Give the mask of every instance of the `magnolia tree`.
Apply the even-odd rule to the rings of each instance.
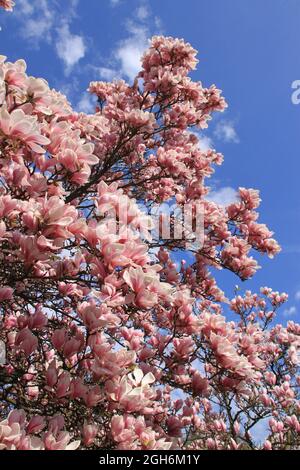
[[[97,97],[98,103],[94,114],[75,113],[62,94],[50,89],[46,81],[26,75],[25,61],[9,62],[0,55],[0,329],[1,351],[0,382],[0,449],[268,449],[299,449],[300,415],[298,362],[300,326],[291,321],[286,326],[272,325],[277,309],[288,297],[265,287],[257,294],[236,295],[232,300],[226,299],[212,274],[215,269],[228,269],[244,280],[250,278],[259,266],[251,254],[258,252],[273,256],[280,250],[267,226],[257,222],[260,197],[256,190],[240,188],[237,202],[224,207],[209,200],[206,182],[223,157],[213,150],[201,150],[196,131],[206,128],[213,112],[225,110],[226,105],[217,87],[204,88],[200,82],[194,82],[187,76],[196,66],[196,50],[181,40],[155,36],[142,58],[141,70],[132,86],[121,80],[112,83],[92,82],[88,90]],[[175,203],[180,210],[189,205],[193,216],[200,202],[202,210],[202,243],[187,245],[187,228],[182,238],[153,236],[147,231],[153,222],[149,215],[154,205]],[[254,428],[260,423],[267,436],[259,440]],[[174,212],[169,218],[171,236],[177,219]],[[234,313],[237,321],[227,321],[223,310]],[[0,0],[0,6],[10,10],[12,1]]]

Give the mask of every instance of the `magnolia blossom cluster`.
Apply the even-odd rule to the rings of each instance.
[[[10,62],[0,57],[0,339],[5,346],[5,360],[0,366],[0,449],[7,449],[204,449],[287,449],[299,447],[299,368],[300,326],[290,321],[286,327],[273,323],[278,308],[288,299],[286,295],[264,288],[258,295],[248,291],[229,300],[220,289],[214,276],[215,269],[228,269],[244,280],[254,275],[258,267],[255,251],[273,257],[280,249],[271,231],[258,221],[259,192],[253,189],[240,188],[238,201],[225,207],[209,201],[207,181],[223,156],[212,150],[201,150],[196,130],[206,127],[213,111],[221,111],[227,106],[216,86],[204,88],[200,82],[193,82],[188,75],[196,66],[196,51],[182,40],[155,36],[143,57],[141,70],[132,86],[121,80],[112,83],[92,82],[89,89],[98,99],[94,114],[75,113],[63,95],[50,88],[45,80],[27,75],[25,61]],[[204,239],[202,247],[191,247],[187,257],[185,240],[172,238],[155,240],[145,234],[153,223],[149,215],[153,204],[174,201],[181,207],[188,203],[193,209],[200,202],[203,208]],[[262,421],[270,423],[265,443],[256,439],[254,427]],[[13,2],[2,1],[0,5],[9,8]]]
[[[64,431],[64,419],[63,415],[55,415],[47,420],[43,416],[36,415],[27,420],[24,410],[15,410],[11,411],[6,419],[0,422],[0,450],[74,450],[79,447],[80,441],[74,441],[70,443],[71,435],[66,431]]]

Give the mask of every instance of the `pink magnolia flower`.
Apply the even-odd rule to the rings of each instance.
[[[202,396],[207,396],[209,393],[209,382],[207,378],[203,378],[199,372],[200,371],[195,371],[192,378],[192,387],[194,392]]]
[[[186,337],[188,338],[184,338],[178,339],[180,338],[175,338],[173,341],[174,348],[176,356],[183,359],[184,358],[188,357],[192,352],[193,351],[195,346],[194,342],[192,338]]]
[[[69,393],[69,389],[71,380],[70,377],[70,373],[67,371],[63,371],[58,378],[58,380],[56,386],[56,394],[57,398],[62,398],[68,395]]]
[[[46,326],[48,322],[48,318],[42,310],[42,306],[38,305],[35,310],[34,314],[30,315],[28,319],[28,326],[30,329],[34,329],[38,330],[42,329]]]
[[[62,328],[60,329],[54,330],[51,340],[53,345],[57,350],[61,350],[66,341],[67,337],[67,332],[66,328]]]
[[[15,344],[20,350],[24,352],[26,356],[29,356],[37,349],[38,345],[38,340],[36,336],[32,333],[30,329],[26,328],[24,328],[18,333],[17,334],[15,340]]]
[[[89,424],[85,421],[83,426],[82,431],[83,442],[85,446],[90,447],[94,442],[97,435],[99,431],[99,427],[95,424]]]
[[[26,115],[23,110],[17,109],[9,113],[3,104],[0,111],[0,130],[8,137],[12,139],[18,139],[29,147],[33,151],[37,153],[43,153],[46,151],[40,145],[46,145],[50,143],[49,139],[42,135],[37,121],[35,117]]]
[[[43,450],[43,444],[41,439],[27,434],[38,430],[37,427],[30,430],[27,429],[29,424],[27,426],[26,420],[26,416],[24,410],[14,410],[10,412],[6,420],[0,422],[0,450]],[[38,429],[41,430],[42,428]],[[41,420],[40,423],[41,426]]]
[[[0,288],[0,302],[2,302],[6,300],[11,300],[13,296],[13,289],[11,287],[5,286]]]
[[[219,360],[221,365],[227,369],[229,369],[241,376],[245,376],[249,378],[254,378],[254,371],[252,366],[245,356],[239,355],[233,346],[228,339],[222,336],[211,333],[210,338],[212,348],[214,351],[218,360]]]
[[[78,353],[81,348],[81,342],[80,340],[73,337],[72,337],[65,342],[63,350],[63,353],[66,358],[69,358]]]
[[[157,449],[168,450],[172,446],[172,442],[168,442],[163,438],[159,438],[159,434],[146,425],[143,417],[135,418],[129,415],[121,416],[115,415],[111,421],[111,431],[113,439],[118,443],[118,449],[129,449],[136,450],[140,449],[149,450],[153,450]]]
[[[284,427],[284,423],[281,421],[277,421],[273,418],[272,417],[269,421],[269,426],[273,433],[279,433],[283,431]]]
[[[79,377],[77,377],[71,381],[70,388],[70,397],[73,399],[77,398],[81,398],[86,399],[88,392],[88,388],[85,384],[84,386],[83,380]],[[97,388],[96,391],[97,393]]]
[[[93,302],[83,302],[78,308],[78,312],[84,323],[89,330],[93,331],[101,327],[116,327],[120,323],[120,319],[115,315],[103,304],[98,306]]]
[[[57,370],[55,365],[55,361],[53,360],[49,366],[46,372],[46,377],[45,375],[47,386],[51,388],[56,384],[58,377],[58,375]]]
[[[134,300],[135,304],[139,307],[148,309],[157,303],[159,297],[168,298],[171,288],[169,284],[160,282],[158,277],[154,271],[144,272],[142,268],[139,266],[135,268],[130,267],[123,275],[125,282],[129,285],[136,295]]]
[[[57,433],[53,433],[49,431],[44,435],[43,441],[45,446],[45,450],[76,450],[80,445],[80,441],[78,440],[74,441],[70,443],[71,438],[70,434],[66,431],[61,431]]]
[[[270,441],[268,440],[267,439],[264,443],[263,448],[265,450],[272,450],[272,445]]]
[[[5,421],[0,422],[0,450],[9,449],[16,449],[21,438],[22,434],[20,426],[18,423],[13,423],[9,425],[7,420],[3,420]]]
[[[85,404],[86,402],[87,407],[92,408],[96,406],[103,398],[103,393],[102,393],[100,388],[99,385],[95,385],[94,387],[90,388],[87,392],[85,397],[84,398]]]
[[[48,199],[46,197],[41,208],[40,223],[44,226],[43,233],[45,237],[61,237],[66,238],[70,235],[66,228],[77,218],[77,212],[74,206],[66,205],[63,200],[56,196],[53,196]]]
[[[93,347],[93,351],[96,357],[94,362],[92,366],[92,370],[96,378],[97,377],[106,376],[110,377],[119,376],[123,374],[126,369],[134,364],[136,360],[136,353],[133,351],[128,351],[123,348],[117,351],[112,351],[111,346],[107,343],[102,344],[95,344]]]
[[[144,376],[142,371],[137,368],[133,373],[123,377],[119,382],[115,381],[109,381],[106,385],[106,392],[112,401],[119,402],[119,406],[127,412],[131,412],[141,410],[150,404],[150,401],[154,395],[153,391],[149,385],[155,381],[155,378],[152,373],[148,373]]]
[[[35,416],[31,418],[26,428],[26,430],[29,434],[38,433],[42,430],[43,430],[46,425],[45,418],[42,416]]]

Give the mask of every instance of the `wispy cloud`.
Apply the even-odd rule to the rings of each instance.
[[[292,307],[286,308],[283,312],[283,316],[288,318],[289,317],[293,316],[297,314],[297,310],[295,306],[290,306]]]
[[[86,51],[85,40],[83,36],[71,32],[71,25],[72,21],[76,15],[78,0],[69,0],[63,9],[59,2],[47,0],[19,0],[15,15],[15,17],[20,26],[20,35],[29,42],[31,47],[38,47],[42,41],[52,45],[58,56],[63,62],[66,68],[67,75],[72,68],[78,61],[84,57]]]
[[[300,254],[300,245],[295,244],[293,245],[282,245],[282,254],[288,254],[286,255],[295,254]]]
[[[213,148],[214,146],[213,141],[211,137],[202,135],[198,135],[199,139],[199,143],[198,145],[201,151],[206,151]]]
[[[114,52],[115,59],[119,62],[121,74],[130,80],[133,80],[139,71],[141,67],[141,58],[144,52],[147,47],[148,41],[147,42],[148,34],[148,28],[144,26],[140,26],[130,22],[127,28],[130,32],[130,36],[126,39],[120,42],[119,45]]]
[[[109,81],[114,78],[124,78],[131,81],[135,78],[141,67],[141,58],[148,45],[148,41],[152,34],[154,29],[157,33],[157,29],[161,27],[161,23],[158,17],[152,18],[149,3],[143,0],[133,13],[131,18],[125,21],[125,26],[128,36],[122,40],[116,43],[112,50],[110,57],[107,61],[112,65],[109,67],[96,67],[100,78]]]
[[[112,5],[113,7],[121,3],[121,1],[119,0],[110,0],[111,7]]]
[[[75,107],[75,110],[79,112],[83,112],[87,114],[90,114],[94,112],[96,103],[95,102],[95,97],[86,92],[85,92]]]
[[[140,21],[144,21],[145,20],[149,17],[150,13],[149,8],[147,4],[143,4],[139,6],[136,11],[136,16]]]
[[[217,139],[222,141],[226,143],[239,143],[239,138],[233,123],[232,121],[223,120],[219,122],[218,122],[214,131],[214,135]]]
[[[287,308],[283,311],[283,316],[287,318],[292,317],[298,314],[298,310],[296,306],[297,305],[292,305],[291,307]],[[300,290],[299,290],[297,291],[296,292],[294,298],[296,302],[299,302],[300,300]]]
[[[106,81],[111,81],[119,77],[119,72],[113,68],[105,67],[93,67],[94,70],[99,74],[100,78],[101,78]]]
[[[207,200],[214,202],[219,205],[225,207],[233,203],[238,201],[238,193],[233,187],[229,186],[224,186],[216,189],[212,189],[208,195],[206,196]],[[209,136],[205,135],[198,131],[192,131],[197,136],[199,140],[198,145],[201,150],[206,151],[214,148],[214,143],[213,139]]]
[[[208,200],[214,202],[219,205],[223,206],[227,206],[237,201],[238,200],[238,196],[237,192],[234,188],[227,186],[229,187],[223,187],[216,190],[211,191],[208,195],[207,198]]]
[[[16,17],[22,26],[20,30],[22,37],[32,42],[36,46],[41,41],[51,42],[51,31],[54,25],[55,13],[53,8],[49,8],[49,2],[46,0],[19,0],[18,7],[15,11]]]
[[[69,23],[65,22],[57,29],[58,35],[58,39],[56,43],[56,49],[58,57],[63,61],[66,67],[66,73],[68,74],[77,62],[85,56],[86,47],[84,39],[81,35],[73,34],[70,32],[70,28]]]
[[[205,151],[209,150],[214,148],[214,143],[212,137],[209,136],[199,131],[194,129],[194,130],[189,131],[193,134],[198,138],[198,146],[200,150]]]

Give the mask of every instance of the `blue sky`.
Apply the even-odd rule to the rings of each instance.
[[[258,258],[262,268],[254,278],[240,287],[255,290],[264,284],[289,293],[290,299],[286,309],[280,315],[280,320],[299,319],[300,305],[300,187],[298,183],[300,164],[300,105],[294,105],[291,100],[293,81],[300,79],[300,57],[297,46],[300,40],[300,0],[103,0],[15,0],[16,8],[14,14],[0,12],[0,54],[6,55],[12,61],[22,57],[27,61],[29,74],[47,79],[50,85],[66,93],[76,110],[91,111],[93,103],[85,91],[89,81],[122,77],[130,81],[138,68],[139,57],[152,34],[160,34],[186,38],[199,52],[199,66],[193,77],[207,85],[214,83],[222,89],[230,107],[224,114],[216,116],[205,134],[204,144],[210,144],[225,155],[224,165],[218,169],[211,183],[214,199],[231,199],[238,185],[261,189],[262,204],[260,221],[268,224],[282,246],[282,253],[274,260]],[[229,272],[219,277],[221,286],[230,297],[237,280]]]

